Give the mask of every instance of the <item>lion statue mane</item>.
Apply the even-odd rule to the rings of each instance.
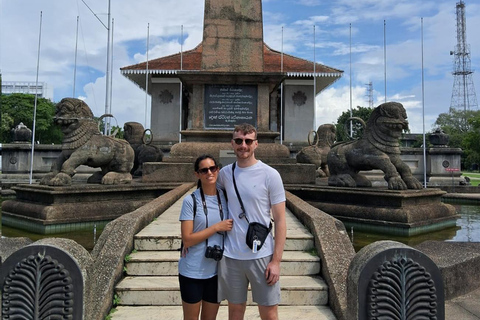
[[[346,187],[371,187],[372,183],[363,175],[358,172],[376,169],[382,170],[390,190],[421,189],[422,185],[412,174],[410,169],[400,158],[399,140],[404,130],[408,130],[407,114],[402,104],[395,102],[387,102],[374,109],[367,123],[364,135],[360,139],[337,144],[332,147],[327,157],[327,161],[330,172],[328,182],[329,186]]]
[[[101,169],[88,178],[87,183],[117,184],[130,183],[132,179],[130,172],[133,166],[135,156],[134,151],[128,142],[124,140],[102,135],[99,130],[91,110],[84,101],[73,98],[63,98],[56,106],[54,121],[60,127],[63,134],[62,151],[48,174],[41,179],[40,184],[45,185],[57,186],[70,185],[72,181],[72,177],[76,172],[76,168],[83,165]]]

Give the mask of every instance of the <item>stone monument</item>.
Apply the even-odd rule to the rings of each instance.
[[[388,184],[388,190],[422,189],[422,185],[412,174],[410,168],[400,159],[400,151],[399,140],[403,131],[408,129],[407,114],[402,104],[395,102],[387,102],[374,109],[366,125],[364,136],[357,140],[345,142],[332,147],[326,160],[331,174],[328,180],[329,186],[346,187],[371,187],[372,183],[367,177],[359,173],[362,170],[368,170],[379,169],[384,173],[384,177]]]
[[[82,165],[86,165],[96,168],[102,168],[94,174],[86,181],[90,183],[115,184],[128,183],[133,179],[129,171],[132,169],[135,155],[133,150],[127,141],[107,136],[103,136],[100,132],[91,110],[86,103],[81,100],[73,98],[63,98],[56,106],[54,122],[59,125],[64,135],[62,143],[62,152],[52,167],[52,171],[41,180],[39,184],[57,186],[70,185],[72,182],[72,177],[76,172],[76,168]]]
[[[411,236],[455,226],[458,216],[453,206],[442,202],[441,196],[447,192],[437,189],[422,189],[422,185],[412,174],[411,170],[400,158],[399,140],[403,130],[408,129],[407,114],[402,104],[394,102],[387,102],[374,109],[367,123],[364,135],[358,140],[343,142],[333,146],[328,154],[327,161],[330,172],[327,186],[288,188],[293,193],[316,207],[341,220],[347,228],[351,227],[358,231],[364,231],[405,236]],[[376,169],[384,174],[384,178],[388,183],[387,187],[373,187],[367,176],[359,172]]]
[[[284,144],[302,141],[314,124],[314,96],[341,76],[342,71],[291,56],[271,49],[263,41],[262,1],[205,0],[205,8],[203,42],[194,49],[178,54],[149,61],[147,70],[146,63],[121,68],[121,73],[142,87],[146,88],[145,71],[149,74],[149,92],[152,96],[152,128],[155,138],[154,143],[164,146],[172,145],[169,155],[164,157],[163,163],[153,167],[147,163],[143,177],[144,181],[158,181],[164,174],[158,172],[152,177],[153,172],[175,163],[179,172],[185,172],[184,179],[192,180],[191,164],[200,153],[207,152],[220,159],[221,164],[229,163],[234,158],[230,144],[233,129],[236,124],[247,122],[257,127],[260,144],[256,154],[258,158],[273,165],[277,163],[295,165],[294,159],[290,159],[290,151]],[[287,170],[280,171],[285,180],[288,175]],[[183,171],[179,167],[181,163],[188,164]],[[283,145],[279,143],[279,136],[283,134]],[[317,92],[313,92],[315,80]]]

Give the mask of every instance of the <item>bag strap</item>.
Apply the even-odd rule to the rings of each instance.
[[[236,162],[234,162],[232,166],[232,178],[235,191],[240,204],[242,213],[240,213],[239,218],[245,217],[246,220],[249,224],[249,220],[246,214],[245,208],[244,207],[243,202],[239,193],[238,190],[236,183],[234,171],[236,166]]]
[[[235,161],[232,165],[232,178],[234,186],[235,191],[241,207],[242,213],[240,213],[239,218],[241,218],[245,217],[246,221],[249,223],[250,223],[245,211],[244,207],[243,202],[238,191],[236,183],[234,171],[236,166],[236,162]],[[274,222],[274,219],[272,218],[270,219],[269,232],[272,228],[272,222]]]

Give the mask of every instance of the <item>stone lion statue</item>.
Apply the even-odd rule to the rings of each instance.
[[[135,156],[134,165],[131,171],[132,175],[136,177],[142,176],[143,163],[148,162],[161,162],[163,159],[163,155],[162,151],[158,148],[154,146],[146,144],[144,140],[145,131],[143,125],[137,122],[128,122],[124,124],[124,136],[125,140],[129,142],[135,152]]]
[[[336,127],[332,124],[324,124],[319,126],[316,132],[317,141],[313,144],[309,142],[310,145],[301,149],[299,153],[297,154],[296,159],[298,163],[303,163],[314,164],[316,167],[317,177],[325,177],[329,176],[329,171],[327,163],[327,155],[331,147],[334,143],[336,138]]]
[[[92,112],[86,103],[81,100],[73,98],[63,98],[56,106],[54,121],[56,125],[59,125],[64,135],[62,146],[62,151],[57,160],[52,166],[52,171],[42,178],[39,184],[55,186],[70,185],[72,176],[76,173],[75,169],[81,165],[85,165],[101,169],[88,178],[87,183],[117,184],[128,183],[133,179],[130,172],[133,166],[135,153],[127,141],[107,136],[101,134]]]
[[[387,102],[374,109],[367,123],[363,137],[357,140],[337,144],[332,147],[327,157],[330,174],[328,181],[329,186],[348,187],[371,187],[371,182],[363,175],[359,174],[360,171],[379,169],[385,173],[384,178],[388,184],[388,189],[396,190],[415,189],[421,189],[422,185],[412,174],[410,169],[400,158],[399,140],[403,130],[408,130],[407,114],[402,104],[395,102]]]

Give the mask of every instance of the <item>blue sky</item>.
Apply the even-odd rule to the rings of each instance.
[[[315,25],[315,56],[317,62],[345,71],[344,76],[317,96],[317,124],[336,122],[339,115],[350,108],[350,79],[351,75],[353,107],[368,106],[367,83],[373,82],[374,107],[385,100],[384,61],[384,20],[386,33],[387,100],[402,102],[406,108],[412,132],[421,132],[423,128],[423,109],[425,113],[425,130],[429,132],[439,113],[448,112],[453,86],[453,59],[450,53],[456,44],[456,32],[455,1],[447,0],[263,0],[264,40],[271,48],[282,50],[282,26],[284,52],[309,60],[314,58],[314,42],[313,29]],[[76,96],[85,99],[97,117],[105,113],[105,77],[107,32],[98,19],[107,25],[108,0],[84,0],[97,15],[97,19],[81,0],[0,0],[0,67],[4,81],[35,81],[36,75],[40,17],[42,11],[42,34],[39,69],[39,81],[46,82],[53,93],[53,100],[57,101],[73,94],[73,84],[76,26],[76,17],[80,16],[77,57]],[[111,2],[111,15],[114,20],[113,79],[112,111],[120,127],[127,121],[145,122],[145,93],[119,73],[121,67],[145,61],[147,29],[149,23],[149,59],[180,52],[181,25],[184,30],[183,50],[191,49],[202,41],[204,0],[116,0]],[[474,31],[480,29],[480,4],[478,0],[466,0],[467,40],[471,50],[472,69],[478,70],[480,63],[480,39]],[[422,96],[422,71],[421,20],[423,16],[423,46],[424,96]],[[479,75],[476,71],[473,78],[476,89],[480,90]]]

